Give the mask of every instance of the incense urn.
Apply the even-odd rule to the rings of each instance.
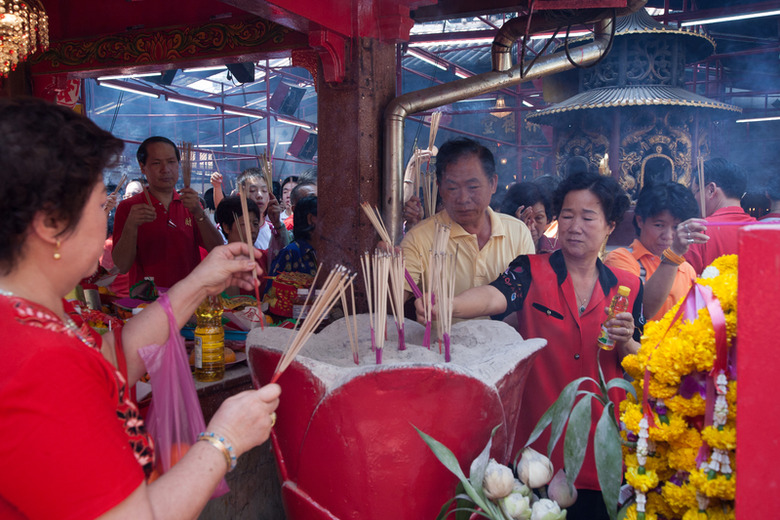
[[[481,319],[455,324],[452,329],[452,362],[445,363],[438,344],[429,349],[421,346],[425,327],[407,320],[404,326],[406,348],[399,351],[396,326],[390,317],[381,365],[376,365],[376,355],[370,351],[371,333],[367,315],[357,316],[357,347],[359,363],[355,365],[344,318],[314,335],[279,379],[282,395],[272,441],[282,484],[283,502],[288,520],[434,518],[447,500],[454,496],[457,480],[436,458],[418,434],[415,426],[450,448],[468,473],[468,466],[488,441],[495,426],[491,457],[507,464],[521,446],[513,447],[516,427],[523,416],[520,407],[526,377],[537,352],[547,343],[542,339],[524,340],[509,324]],[[294,332],[286,329],[252,330],[247,339],[248,358],[255,387],[268,383]]]

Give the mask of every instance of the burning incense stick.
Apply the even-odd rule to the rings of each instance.
[[[354,278],[345,266],[337,265],[330,273],[323,285],[322,289],[315,298],[306,319],[292,339],[285,352],[281,357],[270,382],[275,383],[281,375],[292,362],[298,353],[318,328],[322,321],[329,313],[336,301],[344,294],[347,284],[351,284]]]
[[[182,142],[180,148],[181,148],[182,164],[182,178],[184,185],[186,188],[190,187],[191,182],[192,160],[192,143],[188,142]]]
[[[238,215],[237,213],[233,212],[234,222],[234,227],[235,225],[241,242],[246,242],[245,237],[244,239],[244,234],[241,228],[241,225],[238,224],[239,220]]]
[[[254,245],[252,242],[252,235],[248,217],[244,218],[245,234],[245,239],[249,252],[250,258],[254,264],[255,262],[255,250]],[[259,292],[259,282],[256,269],[253,273],[254,289],[256,298],[257,310],[261,327],[261,329],[264,329],[264,316],[260,307],[261,303]],[[243,215],[246,216],[249,214],[248,209],[246,192],[243,186],[239,186],[239,193],[241,206]]]
[[[701,214],[701,218],[706,218],[705,189],[704,178],[704,159],[700,154],[697,158],[698,166],[697,171],[698,169],[699,201]]]
[[[442,275],[439,272],[441,268],[438,255],[445,255],[448,247],[450,232],[450,227],[442,225],[437,221],[436,223],[432,245],[429,255],[427,268],[426,272],[427,276],[422,277],[425,281],[423,304],[426,326],[423,341],[423,346],[430,348],[433,306],[436,302],[437,294],[441,292],[440,282],[438,281]]]
[[[390,297],[391,309],[393,313],[397,328],[399,345],[399,350],[405,350],[404,319],[405,268],[404,263],[403,256],[400,252],[392,253],[390,264]]]

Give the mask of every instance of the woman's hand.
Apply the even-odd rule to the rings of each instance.
[[[704,244],[710,239],[706,234],[706,228],[707,221],[700,218],[691,218],[677,225],[674,233],[673,242],[670,248],[675,254],[682,256],[688,252],[690,245],[697,243]]]
[[[531,234],[533,242],[536,246],[540,237],[535,224],[535,213],[533,207],[527,207],[520,205],[515,213],[516,218],[524,222],[524,223],[529,230]]]
[[[268,218],[274,227],[278,227],[277,228],[283,224],[280,217],[283,210],[284,209],[273,194],[269,194],[269,201],[266,210]]]
[[[221,190],[223,182],[223,177],[221,173],[215,172],[211,174],[210,180],[212,187],[216,190]]]
[[[614,342],[616,347],[625,352],[629,353],[634,350],[633,344],[637,343],[633,339],[635,327],[633,315],[629,312],[622,312],[605,322],[605,326],[607,330],[609,338]]]
[[[207,431],[214,432],[225,437],[232,445],[238,456],[265,442],[268,438],[275,419],[272,415],[278,406],[281,389],[278,384],[269,384],[257,390],[244,391],[225,400],[214,415],[207,427]]]
[[[256,263],[251,261],[249,257],[247,244],[239,242],[235,242],[214,248],[183,282],[193,283],[203,287],[208,295],[217,295],[228,286],[237,286],[245,290],[254,290],[253,270],[260,270]],[[264,276],[265,272],[257,272],[258,277]],[[256,249],[255,254],[259,254]]]

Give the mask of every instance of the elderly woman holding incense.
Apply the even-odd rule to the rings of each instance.
[[[638,277],[624,271],[606,267],[599,259],[599,251],[622,217],[630,202],[614,178],[583,172],[573,174],[562,182],[554,194],[553,203],[558,218],[561,249],[550,254],[518,256],[493,283],[466,290],[456,296],[451,304],[453,318],[470,318],[487,315],[499,320],[512,312],[517,313],[519,331],[524,338],[541,337],[547,339],[547,346],[536,357],[527,381],[515,445],[524,445],[536,423],[568,383],[579,377],[588,376],[598,380],[599,361],[606,378],[623,377],[619,361],[624,354],[637,352],[642,329],[642,284]],[[580,498],[573,508],[583,505],[600,509],[605,519],[606,515],[600,495],[592,449],[588,451],[576,483]],[[631,312],[620,313],[608,320],[605,311],[620,286],[628,286]],[[597,340],[604,321],[615,349],[600,351]],[[552,456],[555,467],[563,468],[563,443],[559,443]],[[544,435],[532,445],[539,451],[545,451],[548,440]],[[423,299],[415,301],[419,320],[424,312]],[[588,510],[581,518],[601,518]],[[594,419],[600,417],[602,410],[594,410]],[[577,514],[570,509],[569,518],[577,518]]]
[[[82,322],[63,296],[96,268],[106,234],[105,191],[102,181],[103,169],[112,164],[122,149],[123,142],[71,110],[34,99],[0,99],[0,129],[4,140],[0,163],[0,196],[4,201],[0,214],[4,225],[0,231],[0,328],[5,334],[4,376],[0,381],[0,430],[4,432],[0,452],[0,518],[195,518],[237,457],[268,439],[281,389],[275,385],[237,394],[224,402],[206,427],[217,438],[194,443],[175,466],[151,484],[145,482],[154,463],[152,444],[128,390],[147,371],[138,353],[142,346],[165,343],[171,326],[181,326],[206,296],[216,294],[229,284],[251,289],[254,268],[244,243],[218,247],[184,279],[166,293],[176,324],[170,323],[159,299],[122,328],[100,336]]]

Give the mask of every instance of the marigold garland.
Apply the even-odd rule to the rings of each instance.
[[[706,520],[735,518],[733,504],[736,479],[734,468],[736,441],[736,382],[728,380],[728,373],[721,372],[716,386],[718,394],[712,426],[702,427],[707,405],[704,394],[714,364],[716,353],[715,336],[707,307],[700,309],[692,322],[682,318],[669,327],[682,302],[680,301],[659,320],[647,323],[639,353],[624,357],[623,366],[637,391],[638,401],[629,395],[620,405],[620,419],[624,430],[620,435],[633,446],[640,434],[640,424],[644,424],[643,396],[645,371],[649,371],[648,398],[654,423],[642,430],[650,448],[646,456],[637,458],[636,447],[624,447],[625,477],[641,499],[645,519]],[[712,289],[724,312],[728,346],[733,345],[736,333],[737,277],[737,255],[719,257],[705,272],[705,276],[714,273],[713,277],[697,279],[697,283]],[[626,519],[637,519],[637,503],[627,508]],[[707,458],[697,466],[698,455]],[[700,454],[704,442],[709,449]]]

